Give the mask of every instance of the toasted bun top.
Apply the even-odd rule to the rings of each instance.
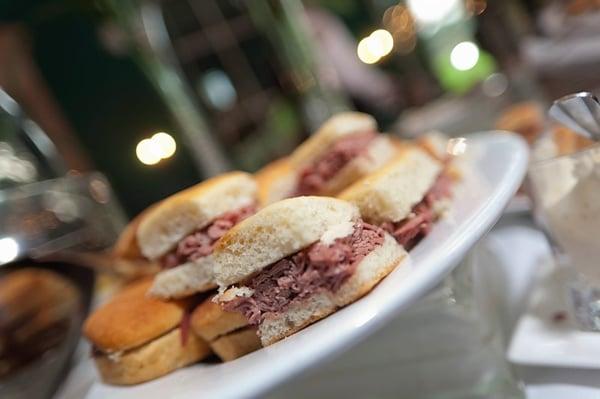
[[[438,131],[431,131],[419,137],[416,141],[417,145],[424,149],[430,155],[436,159],[443,162],[448,159],[450,155],[447,150],[449,139],[450,138],[443,133]]]
[[[143,256],[137,241],[137,233],[139,226],[142,221],[159,203],[157,203],[147,208],[130,221],[128,225],[123,230],[119,236],[113,247],[113,255],[119,258],[134,259],[142,258]]]
[[[215,276],[218,284],[223,287],[240,281],[259,271],[263,268],[320,240],[324,233],[333,227],[352,222],[359,217],[357,208],[350,203],[333,198],[308,196],[287,199],[271,204],[232,228],[217,244],[213,254],[215,262]]]
[[[276,160],[268,164],[258,171],[254,176],[258,186],[258,198],[261,206],[265,206],[276,201],[288,197],[293,191],[296,182],[291,167],[288,157],[284,157]]]
[[[152,283],[152,279],[145,279],[129,285],[89,316],[84,325],[83,330],[84,335],[97,347],[106,352],[117,352],[137,347],[146,343],[177,327],[180,323],[186,308],[190,306],[190,301],[182,301],[164,302],[150,298],[145,294]]]
[[[350,134],[369,131],[377,131],[377,124],[373,117],[367,114],[355,112],[344,112],[334,115],[329,119],[309,138],[303,143],[291,154],[289,158],[291,166],[296,170],[312,163],[323,155],[336,141],[345,136]]]
[[[435,181],[442,169],[441,163],[430,156],[423,150],[417,147],[413,147],[400,152],[396,159],[392,161],[378,171],[358,181],[340,194],[339,198],[356,204],[359,208],[363,219],[371,223],[379,224],[386,221],[397,222],[407,217],[415,205],[422,200]]]
[[[243,172],[230,172],[203,182],[176,194],[162,201],[145,215],[139,225],[137,232],[137,241],[144,256],[150,259],[157,259],[175,247],[179,241],[192,232],[208,225],[212,220],[226,212],[238,209],[256,202],[257,186],[251,175]]]

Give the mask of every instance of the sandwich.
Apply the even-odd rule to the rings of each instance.
[[[212,351],[223,361],[230,361],[261,348],[261,343],[254,326],[250,326],[244,315],[239,312],[233,312],[224,310],[213,298],[209,298],[199,305],[192,314],[190,323],[192,331],[208,343]]]
[[[399,264],[406,254],[390,235],[380,228],[366,223],[361,219],[357,207],[345,201],[327,197],[305,196],[283,200],[265,207],[233,228],[217,243],[213,255],[216,264],[215,275],[221,291],[216,300],[229,312],[238,312],[244,315],[248,324],[256,329],[263,346],[270,345],[349,304],[367,293]]]
[[[358,179],[379,168],[395,155],[395,147],[387,136],[377,132],[377,124],[370,115],[354,112],[347,112],[335,115],[323,124],[317,132],[298,147],[292,154],[259,172],[261,185],[261,196],[264,203],[271,203],[280,199],[298,196],[315,195],[325,196],[334,195]]]
[[[136,242],[143,257],[150,261],[158,262],[163,270],[156,275],[149,294],[163,299],[184,297],[199,292],[205,292],[215,288],[216,284],[213,277],[213,262],[210,255],[217,240],[237,223],[255,212],[257,204],[257,186],[251,175],[241,172],[232,172],[211,179],[176,194],[162,201],[147,212],[139,223],[136,232]]]
[[[193,298],[169,302],[165,302],[148,297],[146,293],[151,283],[151,279],[144,279],[131,284],[94,312],[84,323],[83,333],[93,346],[92,353],[96,366],[102,378],[107,384],[126,385],[135,384],[154,379],[207,357],[210,353],[210,348],[200,337],[189,333],[189,315],[195,303]]]
[[[340,194],[339,198],[354,204],[360,209],[361,216],[366,222],[381,228],[393,236],[399,244],[409,251],[425,236],[430,232],[433,224],[443,212],[451,195],[451,188],[453,181],[446,171],[447,167],[418,146],[411,146],[400,152],[395,159],[376,172],[356,182]]]

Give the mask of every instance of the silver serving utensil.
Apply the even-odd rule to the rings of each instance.
[[[600,141],[600,103],[597,97],[588,92],[582,92],[571,94],[555,100],[549,111],[549,116],[555,120],[581,135],[595,141]]]

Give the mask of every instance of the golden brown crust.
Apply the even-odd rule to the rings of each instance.
[[[113,255],[120,258],[135,259],[142,258],[141,252],[137,240],[136,235],[138,227],[143,218],[153,207],[152,206],[143,211],[130,221],[130,222],[121,233],[113,248]]]
[[[509,131],[518,133],[525,138],[531,146],[537,137],[544,131],[544,114],[540,105],[534,102],[523,102],[511,106],[505,110],[497,120],[495,124],[496,129]]]
[[[83,330],[84,335],[97,347],[108,352],[117,352],[140,346],[175,328],[180,324],[186,309],[191,306],[191,300],[164,302],[148,297],[146,293],[152,283],[152,279],[145,279],[131,284],[119,293],[89,316],[84,325]]]
[[[286,180],[293,180],[292,170],[288,158],[284,157],[276,160],[268,164],[258,171],[256,172],[254,176],[258,186],[258,198],[260,206],[265,206],[280,199],[287,197],[292,193],[286,192]],[[291,187],[294,184],[287,184]]]
[[[211,352],[208,344],[201,339],[192,334],[188,336],[185,346],[181,345],[181,329],[177,328],[140,347],[132,349],[123,353],[107,355],[103,354],[94,356],[97,368],[104,382],[116,385],[131,385],[151,380],[167,374],[175,370],[196,362],[208,356]]]
[[[398,151],[404,151],[414,145],[414,143],[408,140],[403,139],[397,136],[391,135],[391,133],[388,137],[394,146]]]
[[[214,340],[218,337],[248,325],[246,318],[241,313],[235,312],[227,312],[218,304],[213,302],[210,297],[195,309],[191,316],[191,327],[195,334],[210,342]]]
[[[218,355],[223,361],[231,361],[261,348],[262,347],[260,339],[257,335],[255,328],[249,327],[222,336],[209,344],[214,353]]]

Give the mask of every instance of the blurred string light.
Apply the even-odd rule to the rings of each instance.
[[[394,46],[394,41],[392,35],[386,29],[378,29],[370,34],[369,36],[362,39],[359,43],[357,49],[357,55],[361,61],[367,64],[373,64],[379,61],[383,57],[389,54],[392,50]]]
[[[407,5],[409,9],[419,25],[423,27],[433,26],[451,22],[454,16],[458,16],[462,13],[464,5],[462,0],[407,0]]]
[[[164,132],[160,132],[153,135],[152,137],[141,140],[136,147],[136,155],[140,162],[146,165],[154,165],[160,162],[161,160],[169,158],[176,152],[176,143],[172,136]]]
[[[397,52],[401,54],[409,54],[416,46],[417,39],[416,36],[415,22],[412,15],[406,6],[400,4],[388,8],[384,13],[383,18],[383,25],[392,35],[394,42],[394,47]]]
[[[452,50],[450,54],[450,59],[451,65],[455,68],[460,71],[466,71],[472,69],[477,63],[479,59],[479,49],[475,43],[468,41],[463,41],[465,42],[458,43]]]
[[[15,239],[9,237],[5,237],[0,239],[0,262],[1,264],[10,262],[16,259],[18,255],[20,250],[19,245]]]

